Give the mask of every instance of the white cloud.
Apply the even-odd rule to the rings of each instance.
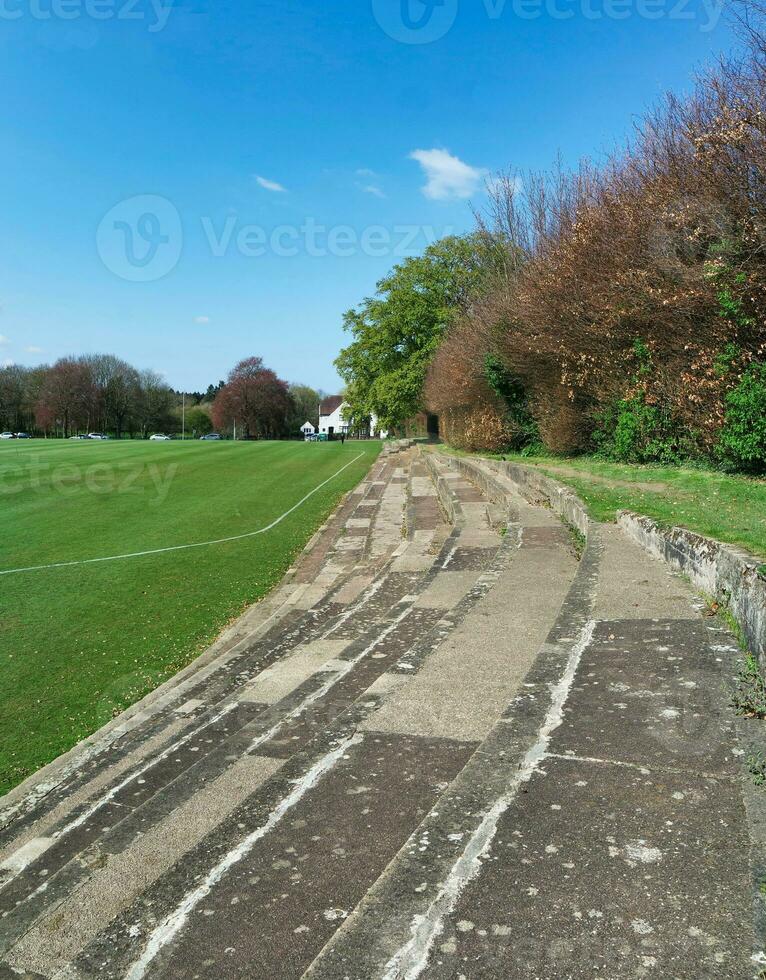
[[[25,347],[25,351],[28,353],[37,354],[43,352],[43,348],[35,345],[30,345]]]
[[[378,175],[372,170],[367,168],[361,168],[356,170],[356,175],[360,177],[374,178]]]
[[[274,192],[282,193],[286,192],[286,188],[277,182],[268,179],[258,175],[255,175],[256,182],[263,188],[269,191]]]
[[[9,367],[13,366],[15,362],[11,359],[6,359],[1,362],[0,363],[0,367]]]
[[[196,316],[193,321],[197,324],[207,324],[210,322],[210,318],[207,316]]]
[[[365,193],[384,199],[386,196],[384,192],[378,186],[374,185],[359,185],[361,190]]]
[[[9,338],[1,334],[0,335],[0,346],[4,345],[8,345],[10,342]]]
[[[425,196],[435,200],[443,200],[453,198],[468,198],[479,189],[481,182],[488,174],[488,170],[470,166],[451,154],[445,149],[434,148],[427,150],[415,150],[410,154],[410,158],[416,160],[421,166],[427,179],[422,191]]]

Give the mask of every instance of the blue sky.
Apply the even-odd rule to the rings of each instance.
[[[0,0],[0,77],[5,95],[0,113],[0,362],[41,363],[71,353],[106,351],[160,371],[175,388],[201,389],[223,377],[238,359],[257,353],[286,379],[333,390],[339,385],[332,362],[343,341],[342,312],[360,301],[398,258],[421,251],[428,237],[472,227],[471,207],[482,208],[483,172],[547,167],[559,152],[566,164],[610,150],[629,134],[635,118],[668,89],[686,90],[694,71],[731,46],[731,35],[713,0],[447,0],[430,10],[413,0],[282,0],[191,0],[162,9],[163,0]]]

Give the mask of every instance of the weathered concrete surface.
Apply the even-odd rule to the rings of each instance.
[[[250,610],[196,665],[5,799],[0,816],[0,977],[66,980],[168,978],[386,978],[738,977],[757,976],[766,920],[759,884],[766,871],[766,804],[742,775],[742,759],[763,744],[758,724],[732,719],[725,692],[738,652],[722,624],[702,618],[692,589],[616,529],[590,525],[577,499],[544,479],[522,483],[508,466],[421,455],[404,442],[385,455],[331,518],[263,609]],[[580,562],[574,537],[557,512],[588,538]]]
[[[217,777],[210,780],[193,798],[173,810],[170,814],[139,837],[131,847],[112,857],[95,870],[85,883],[60,904],[54,920],[44,919],[31,928],[16,946],[15,955],[28,968],[37,969],[42,973],[61,969],[131,901],[139,896],[197,844],[283,764],[281,760],[252,756],[246,756]]]
[[[365,724],[380,731],[483,740],[514,695],[536,655],[574,577],[576,562],[572,555],[553,542],[546,547],[526,544],[530,535],[524,534],[514,560],[498,577],[495,585],[473,608],[455,630],[427,660],[408,685],[398,691]],[[457,556],[437,578],[441,582],[470,573],[450,570],[460,564]],[[538,582],[537,588],[530,593],[527,586],[530,581]],[[510,650],[507,640],[511,636],[515,639]]]
[[[323,782],[273,832],[266,847],[252,851],[200,905],[194,930],[189,930],[152,967],[152,977],[242,977],[244,963],[253,977],[300,976],[398,850],[403,836],[415,829],[440,793],[441,786],[453,779],[474,748],[445,741],[378,736],[361,741]]]
[[[626,538],[618,527],[604,526],[599,530],[603,546],[601,584],[595,600],[593,613],[595,619],[656,618],[672,618],[689,619],[700,606],[699,601],[689,593],[688,587],[659,560],[648,561],[646,553],[638,544]]]
[[[750,917],[748,847],[740,805],[728,780],[653,769],[625,769],[602,763],[549,759],[501,818],[493,844],[493,859],[485,862],[478,877],[469,884],[443,930],[424,977],[626,977],[743,978],[754,974],[746,925]],[[716,846],[722,822],[731,832],[725,849]]]
[[[479,465],[486,471],[491,470],[510,481],[519,493],[530,503],[549,506],[566,522],[580,531],[583,535],[587,535],[590,523],[585,506],[571,489],[547,477],[531,467],[522,466],[514,463],[492,460],[485,460]]]
[[[663,528],[649,518],[623,511],[618,520],[620,527],[651,554],[660,558],[672,568],[688,576],[698,589],[726,604],[741,628],[751,650],[758,655],[763,663],[766,658],[766,580],[761,576],[759,560],[743,551],[679,527]]]
[[[703,622],[629,620],[600,623],[583,656],[560,724],[525,794],[519,794],[499,821],[490,859],[466,888],[444,927],[426,976],[451,977],[603,976],[742,977],[753,975],[748,825],[738,784],[739,760],[733,753],[733,718],[721,714],[720,683],[725,673]]]

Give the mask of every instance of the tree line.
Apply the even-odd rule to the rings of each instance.
[[[336,360],[355,412],[375,412],[387,426],[403,430],[417,411],[438,413],[443,436],[468,449],[599,453],[604,457],[640,463],[700,460],[743,472],[766,473],[766,44],[763,11],[750,4],[743,22],[741,53],[703,74],[689,98],[669,97],[638,125],[630,146],[598,165],[586,162],[573,171],[502,175],[489,186],[489,205],[470,235],[447,238],[394,268],[378,285],[378,293],[345,315],[351,341]]]
[[[307,420],[317,422],[321,393],[307,385],[285,383],[258,358],[250,358],[237,365],[226,380],[208,386],[206,392],[180,392],[169,386],[158,372],[138,369],[110,353],[63,357],[52,364],[33,368],[11,364],[0,368],[0,429],[63,438],[92,431],[104,432],[117,437],[147,438],[152,433],[203,435],[216,428],[225,435],[236,433],[243,438],[273,438],[298,437],[300,426]]]

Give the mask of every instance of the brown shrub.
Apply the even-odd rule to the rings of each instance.
[[[750,361],[766,351],[766,48],[752,30],[749,56],[741,64],[725,64],[699,81],[694,95],[685,102],[671,97],[644,121],[630,147],[598,168],[585,162],[576,172],[526,176],[521,191],[517,179],[509,175],[495,185],[489,212],[478,221],[485,234],[505,243],[505,261],[492,271],[491,286],[447,337],[435,360],[427,387],[428,403],[441,414],[460,408],[462,438],[471,440],[478,423],[469,422],[469,405],[503,418],[503,408],[488,388],[481,369],[486,352],[495,353],[526,388],[542,435],[549,448],[567,452],[587,446],[596,416],[615,399],[643,391],[647,401],[667,407],[680,426],[690,431],[702,451],[710,450],[722,422],[724,396]],[[638,363],[633,347],[637,339],[647,346],[651,367]],[[722,370],[720,356],[725,349],[736,352],[728,370]]]

